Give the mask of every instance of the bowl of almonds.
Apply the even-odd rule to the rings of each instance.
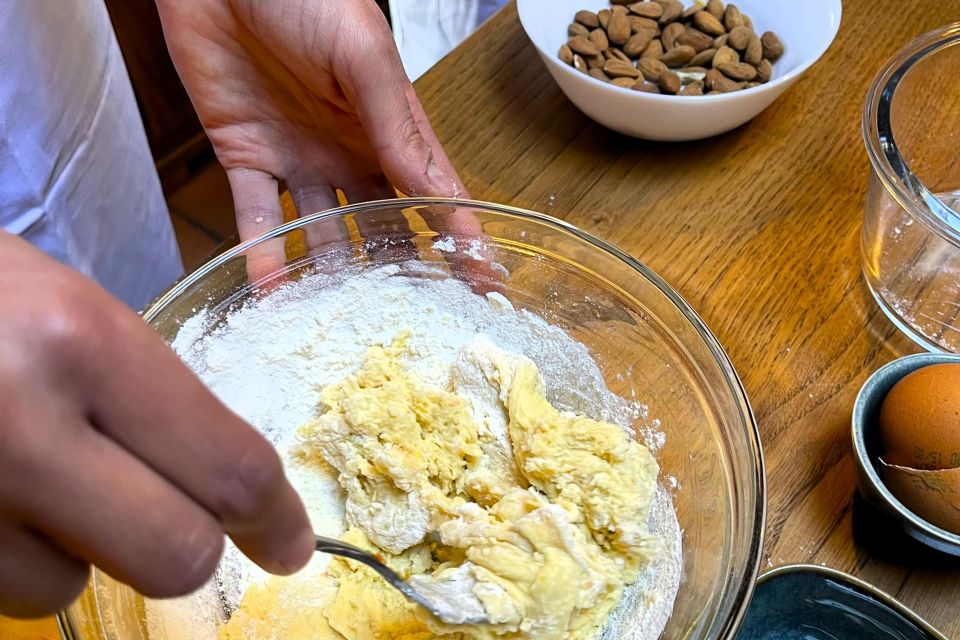
[[[723,133],[744,124],[764,110],[825,53],[838,31],[841,14],[841,0],[808,0],[799,3],[776,0],[638,0],[516,0],[522,25],[561,90],[581,111],[600,124],[627,135],[650,140],[675,141],[700,139]]]

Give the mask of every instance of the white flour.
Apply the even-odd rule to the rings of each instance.
[[[400,331],[410,331],[411,370],[426,382],[446,387],[451,366],[462,346],[482,332],[501,348],[528,356],[541,368],[551,402],[561,408],[637,429],[655,452],[662,436],[645,423],[647,407],[625,401],[607,390],[600,371],[584,346],[538,316],[513,308],[503,295],[476,296],[463,283],[417,265],[417,277],[405,277],[397,265],[331,275],[319,273],[307,276],[228,313],[203,310],[184,324],[172,346],[224,403],[263,432],[285,456],[289,477],[307,504],[315,532],[337,537],[343,530],[343,500],[333,470],[305,469],[287,456],[296,443],[296,430],[317,414],[321,389],[356,371],[369,345],[391,343]],[[662,491],[649,527],[665,539],[665,552],[628,591],[603,638],[656,638],[666,623],[680,579],[680,530],[666,493]],[[236,607],[247,585],[266,576],[229,545],[216,580],[190,598],[146,605],[152,640],[173,640],[215,637],[206,631]],[[308,570],[322,572],[327,560],[319,553]],[[650,602],[653,589],[660,594]]]

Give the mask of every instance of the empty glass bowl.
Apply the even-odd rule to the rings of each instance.
[[[867,283],[884,313],[909,337],[928,350],[960,351],[960,159],[960,22],[920,36],[892,58],[876,78],[868,94],[863,114],[863,135],[873,170],[869,179],[865,219],[862,234],[862,264]]]
[[[571,226],[540,214],[493,204],[449,200],[411,199],[356,204],[302,218],[227,252],[183,280],[147,310],[143,317],[169,342],[184,322],[202,309],[210,310],[210,324],[254,296],[269,295],[270,284],[334,266],[359,272],[395,263],[403,274],[418,278],[452,278],[467,272],[475,289],[499,288],[515,307],[532,311],[583,343],[597,362],[608,386],[623,397],[641,399],[666,438],[658,454],[663,479],[676,480],[671,492],[683,532],[682,581],[665,638],[733,638],[751,596],[759,561],[765,513],[765,488],[759,436],[740,381],[720,345],[693,310],[655,273],[618,249]],[[69,640],[181,640],[148,636],[143,598],[96,570],[89,590],[60,617]],[[248,257],[279,243],[285,243],[287,263],[281,271],[251,286],[247,280]],[[463,224],[451,235],[438,236],[426,222],[457,213],[465,221],[471,216],[483,233],[478,240],[477,225]],[[316,243],[333,224],[346,226],[351,240],[330,245]],[[484,255],[492,268],[477,268]],[[190,640],[208,640],[196,631]]]

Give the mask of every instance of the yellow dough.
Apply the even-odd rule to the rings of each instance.
[[[449,389],[428,386],[404,369],[405,341],[402,336],[392,345],[370,348],[357,374],[323,390],[324,413],[301,429],[301,456],[324,459],[336,468],[346,495],[346,517],[351,528],[343,538],[377,553],[421,592],[483,615],[490,622],[479,625],[448,625],[407,601],[373,572],[352,562],[335,558],[321,579],[273,578],[266,584],[250,589],[220,636],[225,640],[314,639],[357,640],[499,639],[586,640],[597,637],[625,588],[658,547],[646,528],[659,470],[653,455],[618,426],[557,410],[546,400],[541,375],[530,359],[503,351],[481,336],[465,346],[452,370]],[[305,610],[311,593],[317,606]]]

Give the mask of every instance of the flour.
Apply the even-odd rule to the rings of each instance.
[[[388,345],[400,331],[409,331],[409,370],[427,383],[445,388],[453,365],[462,347],[481,332],[503,349],[530,357],[542,372],[549,401],[559,408],[630,427],[656,452],[663,436],[646,419],[647,407],[621,399],[607,389],[601,373],[585,346],[534,314],[516,309],[500,294],[477,296],[464,284],[419,263],[412,277],[395,265],[330,274],[312,273],[234,309],[205,309],[184,323],[172,347],[225,404],[260,430],[282,452],[289,477],[305,501],[316,533],[338,537],[344,530],[343,497],[332,469],[309,467],[289,455],[296,444],[296,430],[318,414],[321,389],[355,373],[369,345]],[[604,638],[656,638],[667,620],[679,582],[679,529],[668,497],[662,490],[650,529],[667,539],[669,552],[649,568],[637,587],[632,587],[615,613],[615,626],[632,631],[627,635],[604,634]],[[192,598],[146,606],[151,638],[170,639],[211,637],[194,633],[235,608],[247,585],[266,576],[229,544],[216,579]],[[655,613],[644,603],[646,590],[655,586],[665,593]],[[194,629],[183,637],[170,630],[170,616],[180,616],[182,627]],[[322,572],[328,559],[317,553],[308,570]],[[628,622],[639,616],[650,623],[639,629]],[[491,430],[498,433],[503,426],[490,424]],[[219,611],[209,611],[218,602]],[[472,397],[475,406],[483,403]]]

